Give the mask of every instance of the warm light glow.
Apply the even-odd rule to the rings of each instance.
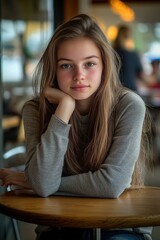
[[[110,26],[105,32],[107,36],[110,41],[114,41],[116,36],[117,36],[117,34],[118,30],[116,26]]]
[[[136,47],[135,46],[133,39],[129,38],[130,39],[126,40],[125,44],[127,49],[132,50]]]
[[[135,19],[135,15],[133,10],[130,7],[120,0],[110,0],[110,4],[113,11],[114,12],[117,14],[119,14],[121,18],[125,21],[129,22],[134,20]]]

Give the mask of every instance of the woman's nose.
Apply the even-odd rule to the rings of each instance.
[[[85,72],[83,68],[81,67],[76,67],[74,70],[74,77],[73,77],[75,81],[84,80],[85,76]]]

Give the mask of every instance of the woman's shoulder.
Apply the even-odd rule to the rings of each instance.
[[[126,112],[126,111],[130,113],[144,115],[146,108],[145,103],[141,97],[141,96],[136,93],[132,91],[128,90],[128,91],[123,92],[119,98],[119,99],[116,106],[116,112],[122,113]]]
[[[23,107],[22,112],[23,114],[27,113],[28,115],[28,113],[37,112],[38,114],[39,110],[39,98],[33,98],[31,99],[26,102],[25,103]]]
[[[146,111],[146,107],[144,102],[142,98],[137,94],[131,91],[126,91],[126,92],[122,94],[119,98],[119,100],[116,105],[115,108],[114,114],[115,118],[115,123],[118,124],[120,120],[125,120],[125,123],[126,125],[133,122],[137,122],[137,123],[144,120],[145,115]]]
[[[130,91],[124,91],[126,92],[122,93],[118,102],[120,104],[129,105],[130,103],[133,107],[133,105],[143,107],[145,107],[145,103],[141,96],[134,92],[129,90]]]
[[[40,98],[36,97],[31,99],[26,102],[25,103],[23,107],[23,108],[30,107],[37,107],[38,109],[39,105],[39,99]]]

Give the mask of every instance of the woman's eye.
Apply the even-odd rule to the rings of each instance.
[[[66,69],[69,68],[69,64],[62,64],[61,67],[62,69]]]
[[[68,69],[72,67],[71,64],[63,64],[59,66],[63,69]]]
[[[92,62],[88,62],[87,64],[86,62],[86,66],[90,68],[91,67],[95,66],[96,64]]]

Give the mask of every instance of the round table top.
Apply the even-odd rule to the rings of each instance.
[[[160,188],[155,188],[147,187],[139,189],[125,191],[119,198],[115,199],[84,198],[78,197],[54,196],[43,198],[36,195],[31,191],[25,190],[14,190],[1,195],[0,198],[0,212],[16,219],[36,224],[59,227],[96,228],[106,228],[129,227],[156,226],[160,226]]]

